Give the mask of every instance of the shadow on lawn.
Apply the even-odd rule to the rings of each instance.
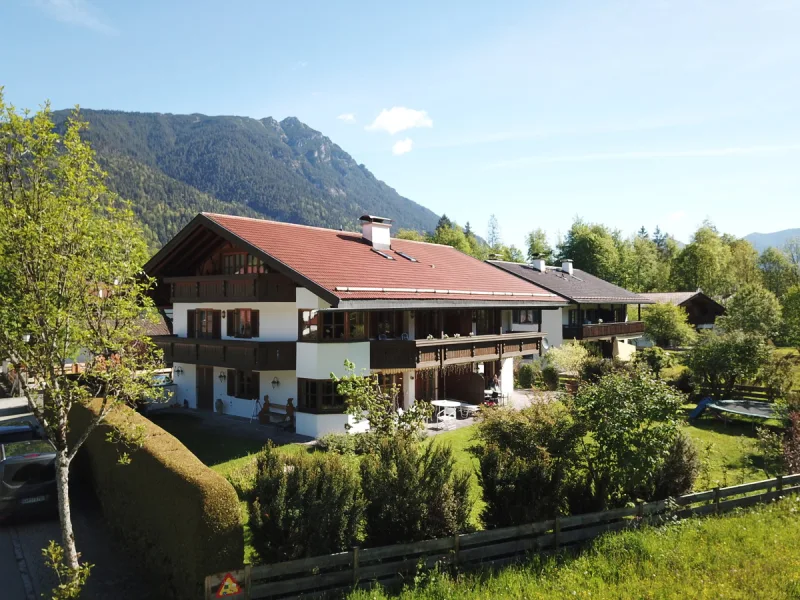
[[[268,436],[256,433],[243,427],[238,431],[235,424],[218,422],[190,413],[170,412],[154,413],[150,418],[154,423],[177,438],[202,462],[208,466],[213,466],[259,452],[267,442]],[[276,445],[282,445],[289,442],[272,441]]]

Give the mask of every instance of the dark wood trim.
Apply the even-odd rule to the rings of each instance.
[[[443,294],[442,300],[419,300],[412,298],[392,300],[384,299],[358,300],[340,300],[336,308],[350,310],[385,310],[394,309],[401,310],[440,309],[455,308],[459,309],[474,308],[496,308],[500,309],[529,308],[554,309],[569,306],[569,302],[555,301],[513,300],[457,300],[449,299]]]
[[[622,335],[639,335],[644,333],[644,323],[641,321],[627,321],[627,322],[587,324],[576,326],[563,326],[562,335],[564,339],[589,340]]]
[[[239,339],[234,340],[185,338],[174,336],[153,336],[152,340],[164,353],[164,363],[177,362],[191,364],[212,365],[216,367],[244,370],[296,370],[296,342],[272,341],[268,342]]]
[[[278,273],[259,274],[217,275],[165,277],[163,282],[171,286],[170,299],[171,303],[199,302],[296,302],[296,284],[286,276]],[[176,295],[176,286],[189,286],[193,289],[193,293],[188,295]],[[203,289],[203,284],[215,284],[220,293],[206,293]],[[242,282],[246,285],[247,293],[242,293]]]

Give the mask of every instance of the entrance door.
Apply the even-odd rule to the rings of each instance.
[[[203,410],[213,411],[213,367],[203,366],[196,366],[196,388],[197,408]]]

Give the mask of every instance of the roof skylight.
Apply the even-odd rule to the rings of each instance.
[[[395,260],[393,257],[373,247],[372,246],[371,250],[376,253],[385,258],[389,260]]]
[[[399,250],[395,250],[395,253],[408,260],[412,262],[417,262],[419,261],[415,258]]]

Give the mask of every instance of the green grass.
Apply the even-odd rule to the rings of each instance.
[[[605,535],[579,553],[547,558],[532,557],[527,563],[495,572],[486,570],[462,575],[455,579],[448,575],[435,573],[407,586],[399,595],[387,595],[380,590],[354,592],[348,598],[352,600],[395,598],[399,600],[422,600],[490,598],[495,599],[555,599],[578,598],[631,599],[680,598],[771,599],[800,598],[800,517],[800,499],[793,497],[769,505],[720,517],[692,519],[662,527]]]

